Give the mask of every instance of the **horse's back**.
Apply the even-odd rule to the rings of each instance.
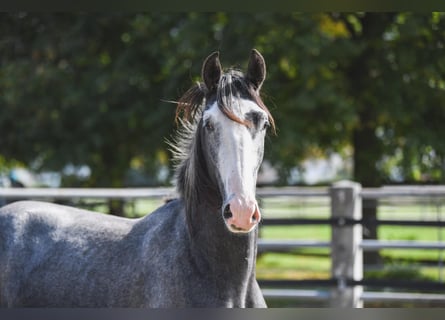
[[[25,240],[35,240],[35,242],[39,242],[45,238],[56,240],[68,240],[71,236],[79,239],[88,240],[92,237],[96,237],[105,240],[119,239],[128,233],[134,223],[131,219],[127,219],[72,207],[37,201],[18,201],[0,208],[0,238],[2,242],[0,254],[12,246],[22,245]]]
[[[128,256],[130,251],[123,245],[137,247],[136,241],[119,241],[129,236],[134,220],[111,216],[80,209],[48,203],[32,201],[19,201],[0,208],[0,305],[32,305],[37,306],[41,305],[60,304],[63,300],[72,305],[83,305],[89,292],[103,291],[104,301],[97,301],[98,304],[106,304],[105,299],[110,295],[106,292],[113,284],[108,283],[113,276],[108,269],[114,269],[114,272],[125,272],[122,268],[125,264],[124,259],[134,258]]]
[[[24,219],[24,215],[46,216],[50,216],[58,221],[69,218],[94,219],[98,219],[103,220],[104,215],[101,213],[52,203],[47,202],[26,200],[24,201],[19,201],[11,203],[0,208],[0,219],[13,216],[20,219]],[[132,220],[113,216],[108,216],[106,220],[118,222],[129,221]]]

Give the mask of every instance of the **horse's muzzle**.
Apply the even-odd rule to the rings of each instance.
[[[238,233],[247,233],[253,230],[260,221],[261,219],[261,214],[256,200],[242,197],[238,197],[234,196],[223,206],[222,214],[227,227],[231,232]]]

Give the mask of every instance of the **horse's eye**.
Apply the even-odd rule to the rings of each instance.
[[[269,121],[266,120],[263,126],[263,130],[267,130],[271,126]]]
[[[210,121],[206,121],[204,125],[205,129],[211,132],[214,131],[214,126]]]

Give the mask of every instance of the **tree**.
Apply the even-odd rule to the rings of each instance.
[[[165,78],[169,76],[164,67],[164,57],[161,53],[162,47],[169,45],[173,17],[133,15],[17,14],[4,15],[2,30],[2,62],[1,91],[6,93],[2,98],[3,111],[0,118],[2,133],[0,145],[3,155],[42,168],[60,170],[68,163],[76,165],[89,165],[92,174],[86,185],[123,187],[124,174],[134,160],[139,159],[146,164],[156,163],[163,148],[163,141],[159,137],[166,136],[172,127],[174,110],[161,103]],[[111,211],[121,213],[120,205],[112,203]],[[161,44],[151,45],[149,38],[156,38]]]

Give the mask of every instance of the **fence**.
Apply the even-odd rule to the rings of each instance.
[[[284,190],[284,194],[294,197],[328,197],[330,201],[330,217],[326,219],[272,219],[263,223],[267,225],[330,225],[332,229],[330,241],[292,240],[282,241],[260,240],[260,250],[285,251],[290,251],[296,248],[330,248],[331,262],[331,279],[321,280],[314,279],[290,281],[286,280],[281,281],[273,280],[261,281],[260,286],[274,289],[264,289],[265,296],[271,298],[322,301],[333,307],[362,307],[364,302],[374,303],[379,302],[389,302],[408,303],[416,305],[445,305],[445,284],[441,282],[421,281],[408,279],[404,280],[386,279],[388,280],[364,279],[363,273],[363,251],[373,251],[383,249],[408,249],[441,250],[445,249],[445,242],[439,241],[435,242],[399,240],[366,240],[362,238],[362,226],[406,226],[445,227],[445,221],[394,219],[376,220],[362,216],[362,202],[366,199],[382,200],[393,197],[402,198],[433,198],[437,200],[445,198],[445,187],[441,186],[367,188],[363,190],[359,184],[347,181],[335,184],[329,189],[308,190],[294,189]],[[323,287],[325,290],[298,290],[299,287]],[[385,289],[390,288],[392,292],[378,291],[364,291],[364,288]],[[397,292],[401,290],[432,291],[439,293]],[[281,194],[279,190],[275,189],[271,193],[265,192],[263,196],[273,196]]]
[[[433,227],[445,227],[445,221],[383,220],[372,220],[362,216],[362,200],[367,199],[384,199],[390,197],[424,197],[445,198],[445,187],[387,187],[372,189],[367,188],[363,189],[356,183],[345,181],[334,184],[329,188],[316,189],[296,188],[259,188],[257,193],[260,198],[268,198],[282,196],[303,198],[310,197],[322,197],[330,199],[330,217],[326,219],[265,219],[262,225],[330,225],[332,229],[330,241],[298,240],[275,240],[259,239],[259,251],[283,251],[306,247],[330,249],[331,263],[331,278],[324,280],[267,280],[259,281],[266,299],[297,299],[307,301],[322,301],[333,307],[362,307],[364,302],[392,302],[390,301],[417,303],[440,303],[445,306],[445,284],[441,282],[398,280],[368,280],[363,278],[363,251],[379,250],[385,248],[439,250],[445,249],[445,241],[431,242],[384,240],[366,240],[362,238],[363,225],[435,226]],[[35,199],[119,199],[128,200],[166,197],[173,195],[173,188],[99,189],[21,189],[7,188],[0,190],[0,199],[20,199],[24,198]],[[437,293],[367,291],[367,288],[390,288],[399,290],[412,289],[433,290]],[[299,289],[303,287],[320,287],[325,288],[315,290]]]

